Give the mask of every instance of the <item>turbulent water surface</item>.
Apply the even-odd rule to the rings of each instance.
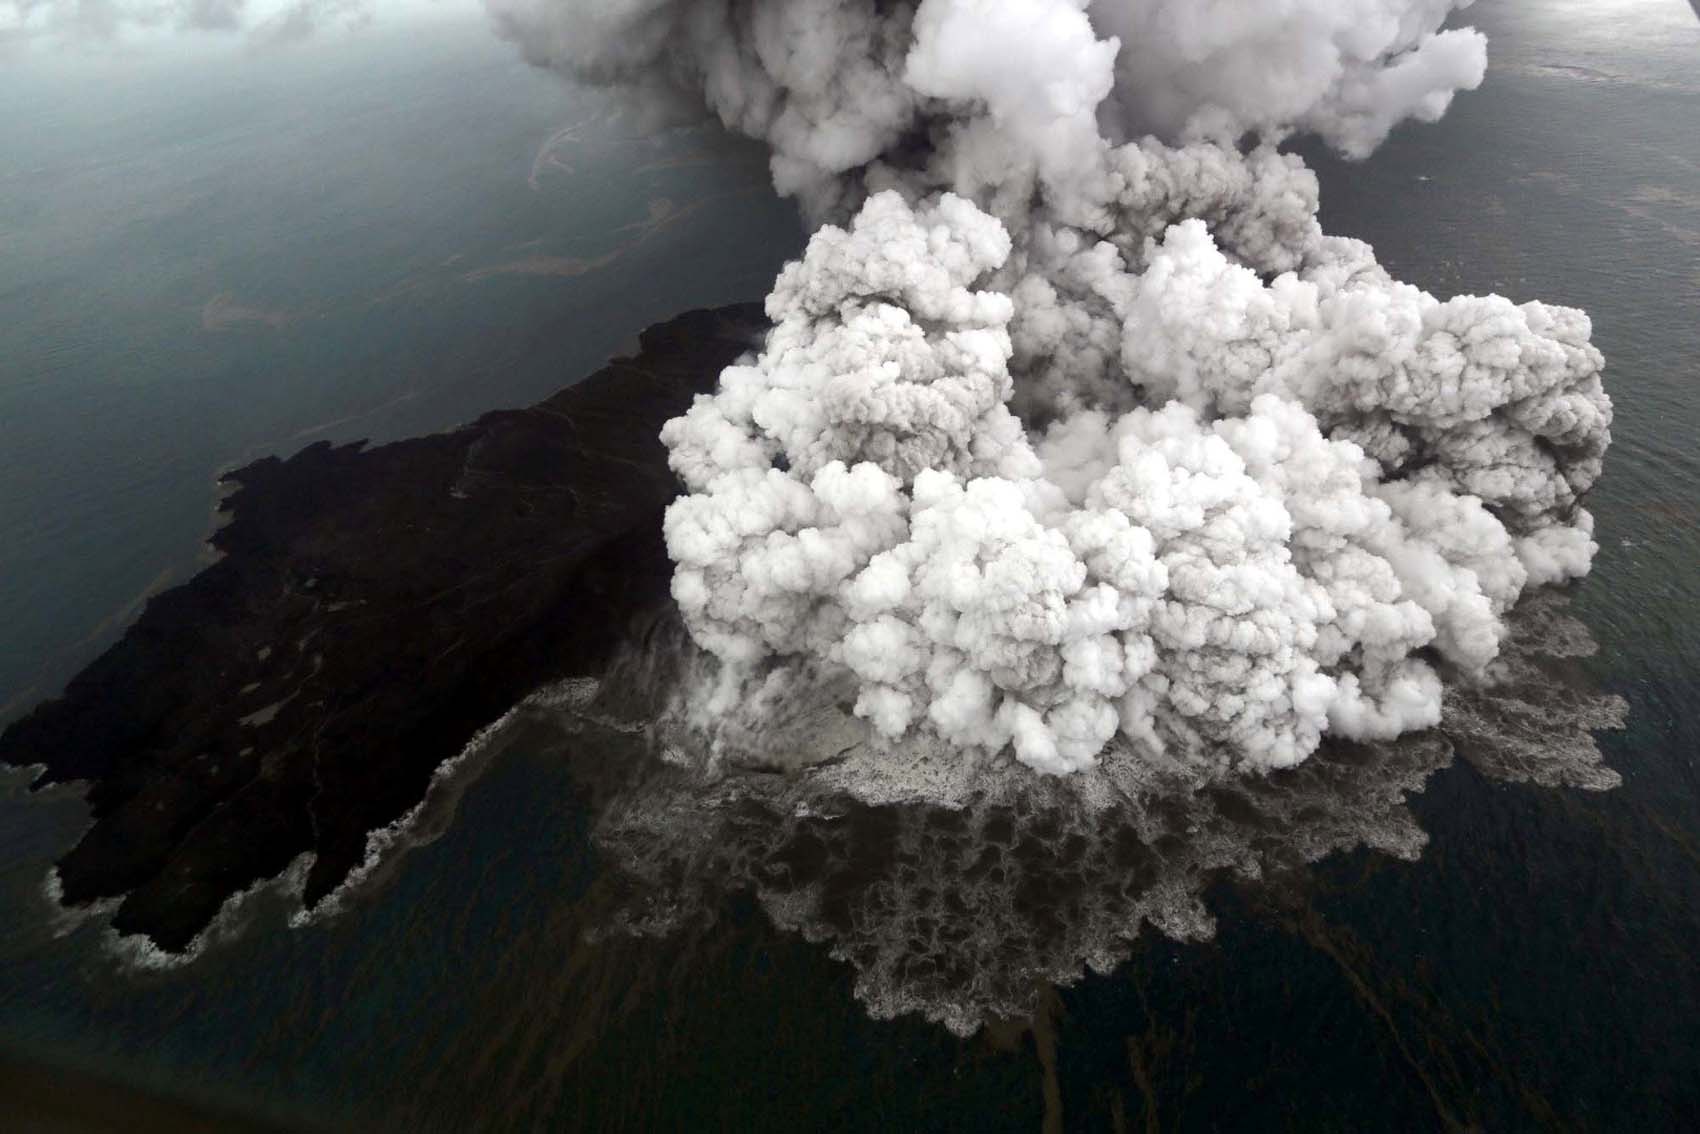
[[[1395,273],[1441,294],[1493,291],[1587,308],[1618,410],[1607,474],[1592,497],[1601,551],[1589,580],[1522,613],[1516,641],[1538,658],[1496,699],[1453,701],[1446,744],[1423,738],[1376,750],[1329,750],[1289,777],[1090,827],[1033,799],[954,812],[843,811],[787,781],[705,789],[684,769],[655,767],[627,709],[580,688],[545,691],[492,730],[433,792],[410,842],[332,917],[290,929],[288,894],[261,891],[233,912],[192,964],[173,967],[111,941],[100,920],[56,915],[41,894],[47,863],[75,840],[85,819],[74,793],[0,795],[0,1045],[302,1125],[451,1129],[569,1124],[943,1128],[1070,1127],[1366,1129],[1680,1129],[1700,1105],[1700,986],[1691,951],[1700,934],[1700,599],[1696,437],[1700,413],[1700,26],[1677,0],[1501,2],[1474,13],[1495,39],[1495,70],[1437,126],[1407,126],[1363,165],[1317,155],[1327,229],[1370,239]],[[23,693],[43,652],[66,650],[150,576],[190,556],[214,468],[318,425],[415,395],[433,407],[334,426],[340,436],[430,428],[496,402],[519,404],[547,391],[669,305],[757,293],[798,234],[755,206],[764,173],[750,154],[710,166],[732,195],[650,236],[650,198],[711,194],[703,167],[642,174],[643,198],[574,171],[609,159],[569,134],[576,110],[514,77],[480,112],[507,131],[505,193],[486,218],[415,217],[386,275],[336,256],[335,223],[285,286],[211,250],[184,259],[182,296],[102,299],[158,217],[128,218],[44,275],[4,277],[6,382],[4,471],[9,591],[6,689]],[[692,260],[693,280],[660,283],[644,251],[661,239],[767,249],[712,268]],[[441,173],[428,153],[398,145],[393,199],[416,211],[454,206],[411,191]],[[105,136],[39,162],[93,180],[127,140]],[[7,236],[41,233],[51,196],[14,190],[9,175]],[[280,186],[287,156],[231,124],[257,185]],[[179,439],[96,468],[106,433]],[[219,216],[223,240],[257,239],[251,204]],[[1624,728],[1601,732],[1602,768],[1580,737],[1620,719],[1610,694],[1628,703]],[[346,202],[349,223],[371,224],[390,198]],[[63,470],[64,436],[93,436],[76,471]],[[126,323],[122,334],[69,306],[72,297]],[[177,511],[135,517],[133,496]]]

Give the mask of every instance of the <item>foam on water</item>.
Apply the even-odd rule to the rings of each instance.
[[[47,903],[49,931],[55,939],[67,937],[89,922],[109,920],[121,903],[121,898],[113,897],[75,905],[66,905],[62,882],[56,865],[46,870],[41,889],[42,896]]]
[[[315,857],[308,851],[295,858],[285,870],[272,878],[260,880],[225,901],[211,922],[180,953],[164,950],[144,934],[121,934],[109,924],[102,933],[102,951],[128,969],[153,972],[174,970],[193,964],[212,949],[228,945],[242,937],[257,920],[268,898],[275,898],[286,904],[298,904]]]
[[[289,917],[289,925],[296,929],[325,921],[344,912],[352,901],[379,888],[391,877],[408,851],[433,843],[449,829],[465,791],[479,778],[501,746],[500,742],[511,725],[527,710],[575,711],[593,699],[599,683],[594,679],[574,678],[540,688],[490,724],[479,730],[460,752],[437,767],[420,802],[390,824],[367,833],[364,858],[338,886],[313,906],[300,908]]]

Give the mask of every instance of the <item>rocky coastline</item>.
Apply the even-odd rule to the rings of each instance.
[[[186,949],[228,898],[312,854],[302,900],[311,908],[362,862],[368,836],[419,802],[434,772],[480,729],[545,682],[598,673],[631,617],[665,595],[670,568],[661,540],[660,513],[677,492],[657,431],[757,340],[766,326],[759,304],[690,312],[645,330],[638,350],[529,409],[494,412],[452,431],[379,446],[316,444],[286,459],[267,458],[227,474],[226,523],[211,538],[221,558],[184,585],[153,598],[125,636],[74,678],[60,697],[40,705],[0,735],[0,762],[42,769],[33,786],[85,780],[93,825],[57,866],[58,892],[68,907],[115,899],[114,929],[145,936],[167,952]]]

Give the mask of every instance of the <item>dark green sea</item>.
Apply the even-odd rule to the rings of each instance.
[[[1482,0],[1469,14],[1493,38],[1494,70],[1436,126],[1407,126],[1362,165],[1319,156],[1326,228],[1370,240],[1397,275],[1441,294],[1489,291],[1572,304],[1591,312],[1618,414],[1606,475],[1592,497],[1602,552],[1567,607],[1600,646],[1569,678],[1628,702],[1627,726],[1599,740],[1622,785],[1603,792],[1507,780],[1461,749],[1407,803],[1427,842],[1413,862],[1361,846],[1256,882],[1222,877],[1203,891],[1215,935],[1183,944],[1146,927],[1113,969],[1034,991],[1036,1014],[962,1038],[915,1015],[872,1019],[831,942],[781,930],[754,894],[731,891],[657,935],[607,933],[622,898],[591,829],[607,791],[589,741],[535,710],[518,713],[473,753],[398,855],[336,917],[291,929],[281,895],[257,894],[190,965],[146,969],[94,919],[67,919],[42,894],[48,864],[80,836],[86,811],[74,791],[26,796],[16,775],[0,786],[0,1062],[10,1056],[296,1128],[424,1130],[597,1129],[1692,1130],[1700,1111],[1700,154],[1700,22],[1684,0]],[[322,438],[399,437],[538,399],[593,367],[645,324],[685,307],[756,297],[803,237],[794,216],[767,193],[762,155],[701,130],[636,142],[593,101],[524,70],[499,42],[446,32],[342,53],[328,43],[259,66],[208,62],[188,77],[130,65],[44,78],[1,71],[0,161],[0,702],[38,699],[120,630],[139,597],[194,567],[220,468]]]

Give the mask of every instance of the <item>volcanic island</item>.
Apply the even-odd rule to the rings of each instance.
[[[662,425],[714,386],[722,369],[758,345],[768,325],[759,303],[688,312],[642,332],[638,349],[528,409],[491,412],[455,430],[379,446],[315,444],[286,459],[269,457],[225,474],[224,523],[210,539],[220,559],[183,585],[153,597],[123,637],[72,679],[62,696],[39,705],[0,734],[0,763],[39,769],[31,787],[85,781],[93,825],[57,865],[58,895],[66,907],[116,899],[112,925],[121,934],[142,934],[168,953],[186,951],[227,900],[311,854],[302,900],[309,909],[335,890],[364,860],[368,833],[395,822],[421,800],[437,768],[462,750],[478,731],[544,683],[601,673],[634,618],[665,599],[672,567],[662,540],[662,512],[679,491],[659,436]]]

